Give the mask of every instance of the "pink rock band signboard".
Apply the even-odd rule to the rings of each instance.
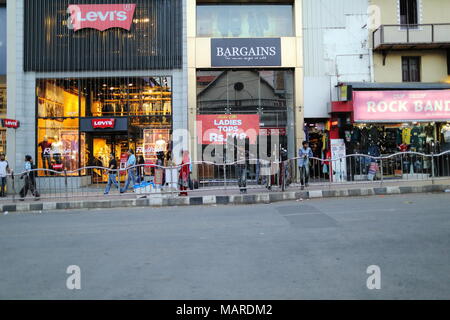
[[[359,122],[370,121],[381,121],[385,122],[392,121],[419,121],[436,120],[434,121],[450,120],[450,90],[421,90],[413,91],[357,91],[353,92],[353,102],[354,120]]]
[[[77,31],[81,29],[88,28],[96,29],[102,31],[115,27],[130,30],[135,10],[136,4],[101,4],[103,5],[91,4],[84,5],[78,4],[68,5],[67,13],[71,14],[67,23],[68,28]]]

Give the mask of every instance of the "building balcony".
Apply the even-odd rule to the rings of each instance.
[[[378,29],[373,32],[373,51],[392,50],[419,49],[431,49],[450,48],[450,23],[444,24],[431,24],[409,25],[381,25]]]

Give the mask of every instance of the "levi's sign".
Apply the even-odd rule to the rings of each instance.
[[[281,66],[281,42],[279,38],[225,38],[221,39],[211,39],[211,67],[220,67],[227,66],[231,67],[236,66]]]
[[[114,128],[115,124],[115,119],[113,118],[111,119],[92,119],[92,127],[95,129],[101,129],[110,128]]]
[[[450,90],[407,90],[403,91],[353,91],[353,101],[354,117],[355,121],[371,121],[414,120],[418,121],[423,120],[450,120]]]
[[[130,30],[135,10],[136,4],[113,4],[95,5],[91,4],[85,5],[78,4],[68,5],[67,13],[71,14],[67,22],[68,28],[77,31],[86,28],[91,28],[103,31],[107,29],[116,27]]]
[[[18,120],[8,119],[2,119],[2,123],[4,127],[9,128],[15,128],[15,129],[19,127],[19,122]]]

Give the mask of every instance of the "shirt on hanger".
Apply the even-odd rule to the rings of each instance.
[[[405,144],[410,144],[411,140],[411,128],[404,128],[402,131],[402,142]]]

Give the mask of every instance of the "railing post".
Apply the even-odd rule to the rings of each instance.
[[[431,154],[431,167],[432,173],[431,177],[432,181],[432,185],[434,185],[435,171],[434,155],[433,151]]]
[[[67,169],[64,169],[64,176],[65,192],[65,197],[68,198],[68,186],[67,173]]]
[[[383,184],[384,169],[383,168],[383,159],[380,159],[380,167],[381,179],[380,186],[384,185]]]
[[[15,197],[16,193],[15,184],[15,179],[14,172],[15,171],[11,170],[12,184],[13,194],[12,192],[13,196],[13,202],[17,201],[16,200]]]
[[[225,161],[223,165],[224,175],[224,188],[227,189],[227,185],[226,170],[226,166]]]

